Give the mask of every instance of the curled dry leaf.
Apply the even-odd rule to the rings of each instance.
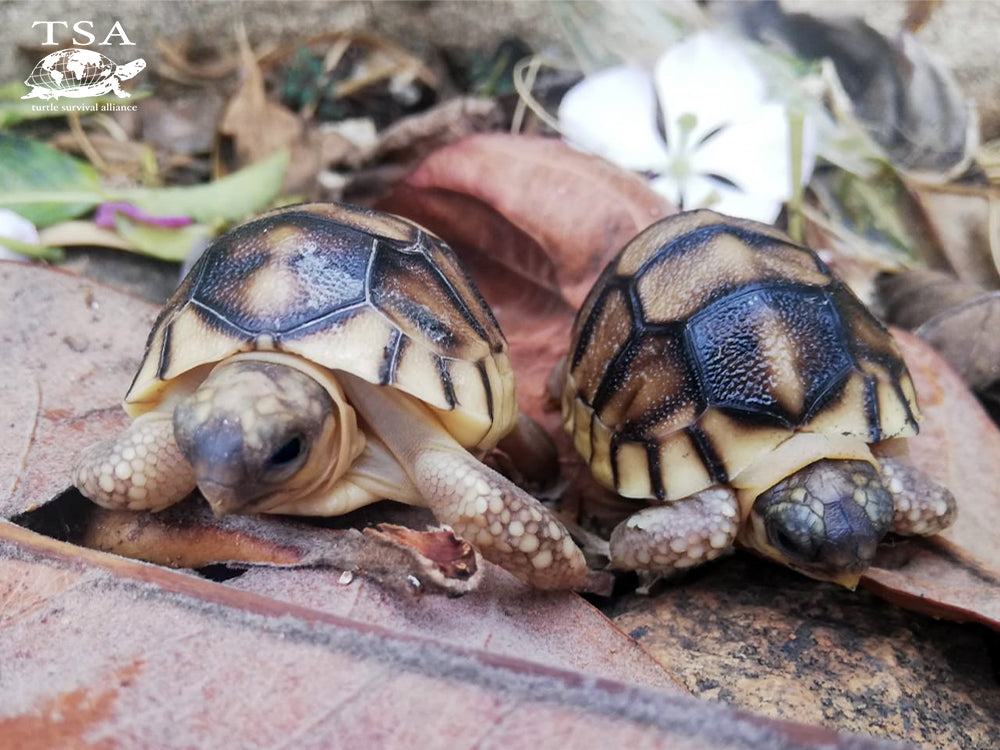
[[[261,69],[245,35],[239,37],[243,79],[239,88],[227,104],[218,127],[220,133],[232,138],[238,155],[244,164],[250,164],[283,149],[290,149],[292,154],[285,180],[286,187],[299,189],[318,173],[320,166],[313,149],[303,142],[303,125],[292,112],[280,104],[268,99]]]
[[[905,31],[892,41],[856,16],[828,18],[806,13],[786,13],[778,3],[749,3],[741,6],[738,15],[747,34],[761,41],[777,41],[790,48],[800,57],[810,60],[831,59],[856,116],[897,165],[907,170],[923,173],[927,178],[942,181],[961,173],[968,165],[978,145],[978,122],[949,69],[911,34]]]
[[[568,345],[572,317],[603,267],[634,234],[674,210],[640,179],[593,156],[584,155],[553,139],[497,134],[473,135],[434,153],[378,204],[380,208],[409,217],[443,237],[458,254],[493,309],[508,340],[518,380],[520,408],[555,434],[562,435],[560,418],[545,406],[548,400],[547,383],[551,370]]]
[[[376,143],[362,155],[362,161],[369,162],[390,160],[395,162],[414,163],[434,150],[473,133],[496,130],[500,126],[502,115],[498,103],[494,99],[475,97],[454,97],[425,111],[406,116],[388,127],[380,134]]]
[[[941,354],[972,389],[985,396],[994,390],[1000,377],[1000,341],[995,334],[1000,328],[1000,291],[987,291],[977,285],[964,283],[945,273],[927,270],[915,270],[909,272],[878,277],[877,287],[888,321],[911,330],[933,346]]]
[[[392,524],[381,524],[376,528],[322,528],[275,516],[228,516],[217,519],[198,495],[158,513],[101,509],[71,490],[38,510],[14,517],[14,522],[41,533],[86,547],[169,567],[198,569],[218,564],[238,570],[247,566],[320,567],[355,572],[399,594],[443,594],[456,597],[475,589],[482,579],[482,561],[475,549],[448,530],[419,531]]]
[[[940,249],[941,259],[936,259],[935,266],[949,269],[963,282],[980,285],[987,289],[1000,289],[1000,191],[995,187],[984,188],[961,185],[927,186],[910,182],[910,191],[919,203],[935,244]]]

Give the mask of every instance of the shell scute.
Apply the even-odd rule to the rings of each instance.
[[[149,336],[145,358],[126,397],[126,411],[135,416],[155,407],[170,389],[192,373],[242,351],[286,351],[333,370],[344,370],[375,384],[396,387],[433,407],[456,438],[469,447],[494,444],[516,421],[513,377],[502,334],[483,300],[445,244],[421,228],[398,217],[336,204],[308,204],[272,211],[229,232],[210,246],[163,309]]]
[[[890,334],[812,251],[796,245],[777,229],[703,210],[672,216],[648,228],[629,243],[599,278],[576,318],[563,402],[564,423],[599,481],[628,497],[672,500],[733,478],[797,431],[852,435],[867,443],[916,432],[918,413],[909,376]],[[611,435],[607,460],[592,448],[595,425]],[[649,478],[631,475],[645,466]]]

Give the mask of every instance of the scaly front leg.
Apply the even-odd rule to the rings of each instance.
[[[130,426],[114,438],[90,446],[80,453],[72,473],[73,483],[81,493],[99,505],[111,509],[145,510],[156,511],[177,503],[196,488],[195,474],[175,442],[172,414],[165,412],[151,412],[137,418]]]

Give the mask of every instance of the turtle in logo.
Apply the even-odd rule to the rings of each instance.
[[[126,98],[132,96],[120,87],[121,81],[132,78],[145,68],[146,63],[142,58],[120,66],[102,54],[91,50],[71,48],[53,52],[40,60],[24,83],[32,89],[22,99],[36,98],[51,99],[65,96],[75,98],[98,96],[113,92],[118,96]]]

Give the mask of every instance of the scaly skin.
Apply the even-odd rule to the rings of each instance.
[[[151,412],[138,418],[125,430],[114,438],[90,446],[79,455],[73,471],[73,482],[83,494],[98,504],[109,509],[160,510],[178,502],[195,489],[196,484],[194,472],[175,442],[173,429],[172,414],[167,412]]]
[[[878,461],[884,484],[892,497],[894,510],[891,532],[902,535],[933,535],[950,526],[954,521],[957,511],[956,499],[948,489],[930,479],[913,467],[896,458],[882,457]]]
[[[610,539],[611,562],[612,568],[666,573],[700,564],[716,558],[732,546],[739,527],[739,505],[735,494],[730,488],[714,487],[673,503],[648,507],[632,515],[615,528]]]
[[[352,404],[395,456],[437,519],[477,546],[485,557],[537,588],[558,589],[578,587],[584,583],[587,573],[583,555],[561,523],[539,501],[475,458],[451,437],[427,408],[395,389],[380,388],[343,373],[340,381]]]

